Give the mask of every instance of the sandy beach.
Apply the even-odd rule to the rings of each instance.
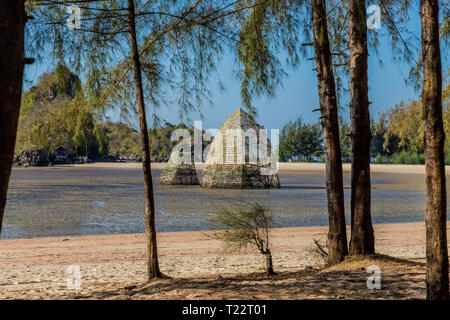
[[[241,252],[226,252],[221,243],[208,237],[208,232],[159,232],[158,245],[161,270],[172,278],[146,282],[145,237],[143,233],[78,236],[67,236],[9,239],[0,239],[0,299],[423,299],[425,295],[425,227],[423,222],[375,224],[376,248],[378,255],[368,258],[351,258],[332,268],[325,268],[323,258],[318,254],[314,239],[325,245],[327,226],[291,227],[274,229],[272,233],[274,268],[278,275],[268,280],[263,273],[263,257],[251,248]],[[411,188],[420,190],[424,189],[424,165],[371,165],[373,174],[395,174],[395,189]],[[318,180],[323,175],[324,165],[316,163],[280,163],[280,172],[286,176],[309,172],[317,172]],[[95,163],[93,164],[58,166],[58,169],[72,168],[140,169],[141,163]],[[368,290],[367,283],[369,266],[378,266],[381,273],[381,290]],[[73,288],[67,285],[74,282],[70,270],[80,270],[80,288]],[[389,184],[373,184],[374,192],[381,187],[391,190]],[[153,169],[160,170],[164,168],[165,163],[153,163]],[[344,171],[348,175],[350,165],[344,164]],[[388,203],[390,212],[399,213]]]
[[[303,227],[274,229],[272,234],[273,240],[274,267],[278,275],[268,280],[263,274],[263,257],[252,249],[236,253],[225,252],[220,242],[208,238],[207,233],[195,232],[159,233],[158,238],[161,270],[173,279],[156,280],[145,284],[145,234],[132,234],[22,239],[8,239],[0,241],[0,299],[337,299],[423,299],[425,295],[425,245],[425,223],[375,224],[376,245],[378,256],[362,259],[354,258],[332,268],[323,268],[324,262],[315,249],[313,238],[325,243],[327,227]],[[381,290],[368,290],[366,282],[369,275],[366,271],[370,265],[379,266],[381,274]],[[80,268],[80,289],[68,288],[68,267],[74,265]]]

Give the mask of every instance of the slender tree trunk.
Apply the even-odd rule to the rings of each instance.
[[[326,178],[329,222],[328,243],[328,261],[329,265],[341,262],[348,253],[345,216],[342,164],[340,144],[338,113],[335,83],[327,24],[325,0],[312,0],[312,12],[314,35],[314,39],[315,59],[317,67],[318,86],[320,105],[321,119],[324,141],[326,169]]]
[[[11,169],[13,159],[21,99],[24,62],[24,31],[26,20],[26,16],[23,0],[15,1],[0,1],[0,68],[1,72],[0,81],[0,181],[0,234],[2,229],[2,224]]]
[[[357,254],[366,255],[375,253],[374,238],[374,233],[371,218],[370,146],[371,139],[368,92],[368,59],[366,13],[366,0],[350,0],[349,5],[349,37],[350,59],[350,94],[352,151],[351,192],[351,229],[350,254]]]
[[[135,16],[135,11],[134,0],[128,0],[128,20],[129,38],[133,64],[134,68],[134,78],[136,90],[136,99],[138,107],[140,129],[143,158],[144,186],[145,190],[145,216],[147,244],[147,252],[148,280],[161,277],[163,276],[159,268],[157,249],[157,243],[155,225],[155,210],[151,169],[151,165],[149,141],[143,91],[141,65],[136,37]]]
[[[444,145],[445,135],[443,125],[442,90],[442,72],[439,36],[439,6],[437,0],[421,0],[420,5],[422,44],[423,75],[422,104],[422,115],[424,123],[424,142],[426,177],[426,206],[425,211],[426,233],[426,247],[427,269],[426,277],[427,285],[427,299],[444,300],[449,299],[449,268],[446,229],[446,182],[444,158]]]
[[[268,249],[263,253],[265,257],[266,273],[267,276],[270,277],[276,274],[273,269],[273,261],[271,251]]]

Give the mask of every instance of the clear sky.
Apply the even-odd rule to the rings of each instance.
[[[258,111],[257,121],[267,129],[280,129],[287,122],[301,115],[305,121],[312,122],[317,121],[319,116],[317,112],[311,112],[318,107],[318,97],[316,73],[312,69],[316,67],[314,61],[305,61],[295,70],[285,69],[289,75],[285,80],[282,87],[278,88],[276,97],[272,99],[263,98],[255,100],[254,104]],[[418,98],[420,93],[416,91],[411,87],[405,85],[404,78],[409,72],[410,66],[395,64],[392,60],[392,53],[386,37],[381,42],[378,56],[371,51],[369,59],[369,97],[372,102],[370,106],[371,116],[376,119],[381,112],[393,106],[399,102]],[[203,129],[218,128],[233,111],[241,105],[239,79],[232,69],[236,69],[233,58],[225,58],[219,66],[219,73],[226,88],[225,93],[219,90],[215,81],[211,81],[210,89],[212,93],[211,99],[214,103],[213,107],[207,104],[202,106],[203,122]],[[26,79],[36,82],[36,80],[42,73],[52,68],[46,63],[40,65],[35,64],[26,68]],[[181,122],[178,116],[177,106],[160,108],[160,114],[163,119],[173,123]],[[412,20],[408,27],[416,36],[420,38],[420,22],[417,4],[412,10],[411,14]],[[343,95],[341,115],[347,119],[349,118],[349,110],[347,105],[349,101],[348,92]],[[443,60],[443,74],[447,74],[448,64],[447,50],[443,50],[442,54]],[[191,120],[200,120],[200,116],[192,113]],[[112,120],[118,120],[114,113],[110,114]],[[383,59],[383,65],[378,63],[379,58]],[[415,43],[418,49],[420,43]],[[311,57],[314,55],[311,48]],[[29,84],[24,86],[29,89]]]

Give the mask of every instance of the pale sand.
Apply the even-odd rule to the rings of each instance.
[[[425,165],[393,165],[371,164],[371,172],[378,173],[394,173],[417,174],[425,174]],[[98,162],[97,163],[87,164],[65,165],[58,165],[58,167],[68,167],[91,168],[114,168],[131,169],[142,168],[142,163],[122,163]],[[286,171],[325,171],[325,163],[279,163],[279,170]],[[166,163],[152,163],[151,168],[162,170],[166,165]],[[343,164],[343,172],[351,172],[351,164]],[[204,165],[203,163],[196,163],[196,167],[198,170],[202,170]],[[446,166],[447,173],[449,172],[450,166]]]
[[[160,233],[158,239],[160,263],[162,271],[174,279],[153,281],[149,284],[143,285],[146,279],[145,250],[145,234],[133,234],[0,240],[0,299],[56,299],[77,298],[110,299],[302,299],[330,298],[360,299],[425,298],[425,285],[424,281],[425,231],[424,223],[376,224],[375,229],[377,252],[408,261],[379,258],[349,261],[331,269],[322,269],[323,261],[314,251],[313,239],[326,240],[327,227],[304,227],[275,229],[272,234],[273,242],[274,268],[280,274],[269,280],[259,273],[263,271],[263,257],[253,250],[233,254],[225,252],[218,241],[210,239],[200,232]],[[378,265],[381,269],[381,290],[368,290],[366,283],[368,276],[365,269],[371,265]],[[68,265],[79,265],[81,269],[81,290],[68,289],[66,283]]]

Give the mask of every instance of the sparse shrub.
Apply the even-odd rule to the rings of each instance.
[[[386,164],[390,163],[390,157],[389,157],[385,155],[378,154],[376,157],[375,162],[377,164]]]
[[[217,231],[213,233],[212,237],[223,241],[226,247],[233,250],[239,250],[249,246],[256,246],[261,254],[265,255],[265,266],[267,276],[275,275],[273,268],[272,254],[270,249],[269,234],[273,224],[273,214],[270,209],[255,202],[251,203],[236,204],[234,208],[220,210],[216,213],[210,216],[209,220]]]

